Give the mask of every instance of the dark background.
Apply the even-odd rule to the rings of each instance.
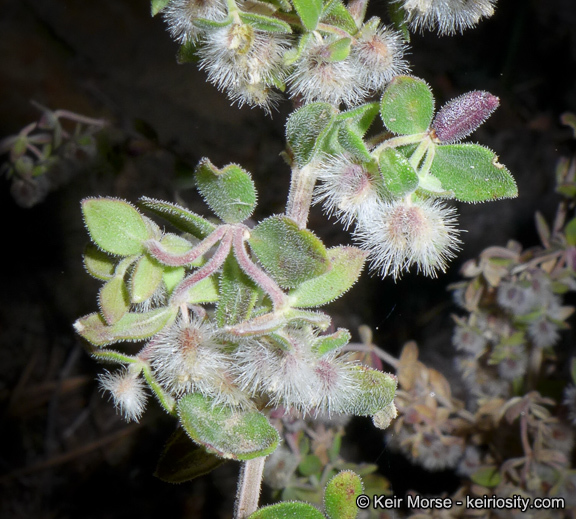
[[[99,392],[93,378],[103,369],[87,357],[70,325],[78,317],[95,310],[98,284],[84,273],[80,257],[87,238],[80,216],[79,201],[85,196],[108,195],[134,200],[143,195],[173,200],[179,195],[198,212],[205,210],[191,191],[175,192],[183,181],[180,163],[194,164],[206,155],[219,167],[234,161],[252,172],[261,195],[257,218],[284,211],[289,171],[279,155],[283,148],[284,124],[291,103],[285,102],[271,119],[258,110],[230,108],[224,95],[207,83],[194,65],[176,65],[177,45],[170,40],[160,16],[152,20],[145,0],[5,0],[0,5],[0,138],[11,135],[39,116],[30,99],[53,109],[64,108],[94,117],[105,117],[117,127],[108,163],[92,162],[61,172],[68,181],[30,210],[15,205],[5,178],[1,182],[3,262],[0,289],[0,518],[13,518],[228,517],[232,508],[237,467],[232,463],[191,484],[171,486],[151,477],[158,455],[175,424],[152,403],[140,426],[126,425]],[[465,229],[463,249],[447,274],[434,281],[410,274],[397,283],[364,275],[355,290],[330,307],[336,324],[354,329],[363,322],[373,326],[378,344],[395,355],[406,340],[417,339],[425,359],[445,372],[451,373],[451,301],[445,285],[458,279],[458,266],[488,245],[505,245],[508,239],[519,240],[526,247],[538,244],[532,217],[537,209],[551,219],[557,202],[554,192],[554,168],[558,157],[575,152],[570,130],[558,123],[561,112],[576,111],[576,4],[571,0],[499,0],[495,16],[461,36],[439,38],[434,34],[414,35],[409,56],[414,74],[429,81],[439,104],[472,89],[488,90],[501,98],[501,107],[472,138],[494,149],[519,182],[519,199],[459,207],[461,228]],[[362,461],[388,460],[393,488],[399,495],[407,483],[401,473],[411,470],[384,452],[383,442],[365,420],[353,426],[350,438],[374,447],[364,450]],[[315,210],[309,224],[330,246],[347,241],[349,237]],[[452,481],[436,477],[434,487],[426,480],[411,483],[421,492],[451,490]],[[369,11],[385,18],[385,2],[374,0]]]

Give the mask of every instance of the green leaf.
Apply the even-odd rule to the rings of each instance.
[[[146,197],[142,197],[139,201],[141,206],[164,218],[176,228],[184,232],[186,232],[200,239],[205,238],[215,230],[216,226],[198,215],[176,204],[153,199]]]
[[[576,246],[576,218],[573,218],[566,224],[565,229],[566,241],[569,246]]]
[[[85,249],[83,257],[84,266],[88,273],[93,277],[100,280],[106,281],[112,278],[117,264],[117,259],[112,258],[108,254],[101,250],[91,243],[88,243]]]
[[[379,156],[379,166],[384,182],[385,187],[389,194],[396,198],[401,198],[412,192],[418,187],[419,179],[417,174],[407,158],[397,150],[393,148],[385,148]]]
[[[571,378],[573,383],[576,384],[576,358],[572,358],[570,366],[570,370]]]
[[[338,132],[338,140],[342,148],[354,156],[367,162],[373,159],[361,135],[354,131],[350,124],[340,124]]]
[[[197,17],[195,17],[191,20],[193,24],[201,29],[209,31],[213,31],[215,29],[225,27],[231,25],[233,22],[233,17],[229,16],[222,20],[215,20]]]
[[[100,290],[98,298],[99,306],[103,316],[108,325],[112,325],[121,319],[126,313],[130,306],[130,300],[126,286],[122,275],[117,275],[105,283]]]
[[[341,38],[329,44],[327,48],[328,50],[327,61],[332,62],[336,62],[345,60],[349,56],[351,48],[351,38]]]
[[[326,513],[330,519],[353,519],[357,516],[358,508],[356,501],[357,497],[363,493],[363,485],[360,477],[351,470],[340,472],[329,481],[326,486],[324,496],[324,502]]]
[[[227,223],[239,223],[251,216],[256,204],[256,194],[255,187],[250,174],[237,165],[231,164],[220,170],[210,163],[209,159],[202,159],[197,168],[195,174],[198,189],[206,202],[218,217]]]
[[[501,482],[501,477],[497,467],[490,466],[486,466],[479,469],[474,473],[470,477],[473,482],[479,485],[490,488],[491,487],[495,487]]]
[[[169,439],[162,453],[153,476],[155,476],[165,482],[172,483],[182,483],[196,478],[209,473],[227,461],[206,451],[205,448],[191,441],[183,430],[179,428],[172,435]]]
[[[328,249],[329,269],[322,275],[301,283],[289,293],[293,306],[303,308],[320,306],[328,303],[338,298],[350,289],[360,276],[367,253],[355,247],[347,246],[341,246]]]
[[[77,333],[85,339],[96,346],[104,346],[122,341],[135,341],[148,338],[156,334],[174,319],[178,310],[177,308],[163,307],[148,312],[140,313],[126,313],[120,320],[109,326],[104,319],[99,313],[93,313],[79,319],[74,323],[74,327]]]
[[[167,233],[161,238],[160,243],[165,252],[174,255],[183,255],[189,252],[197,243],[193,244],[187,239],[172,233]],[[201,256],[189,264],[191,266],[202,266],[205,262],[204,258]]]
[[[354,20],[354,19],[340,0],[332,1],[332,2],[325,8],[321,17],[321,21],[326,24],[340,28],[352,35],[356,33],[358,29]]]
[[[305,28],[309,31],[314,31],[316,28],[322,12],[322,0],[291,0]]]
[[[329,268],[329,262],[326,249],[323,244],[311,231],[304,229],[299,229],[297,224],[289,218],[284,216],[273,216],[263,221],[252,230],[249,242],[251,248],[264,268],[268,271],[279,285],[285,288],[293,288],[306,281],[325,273]]]
[[[169,4],[171,0],[151,0],[151,15],[154,16],[156,15],[160,12]]]
[[[289,116],[286,126],[286,136],[288,145],[293,155],[298,166],[302,167],[307,164],[313,159],[319,148],[323,137],[332,124],[335,117],[338,112],[336,108],[327,103],[310,103],[298,109]]]
[[[188,290],[186,302],[190,304],[211,303],[217,302],[219,298],[219,294],[218,283],[214,276],[210,276],[201,280]]]
[[[190,438],[203,446],[209,451],[223,458],[246,460],[268,455],[276,449],[279,441],[279,434],[263,414],[257,411],[249,411],[233,409],[227,406],[215,405],[213,399],[199,394],[187,394],[179,400],[177,405],[178,415],[184,429]]]
[[[166,288],[167,294],[170,295],[176,286],[184,279],[185,275],[185,267],[170,267],[164,266],[162,276],[163,281]]]
[[[408,76],[396,76],[388,85],[382,96],[380,107],[381,117],[386,127],[395,134],[407,135],[425,132],[429,128],[434,112],[434,99],[429,86],[423,80]]]
[[[395,376],[363,366],[354,366],[350,375],[358,385],[358,389],[349,395],[349,401],[343,404],[344,409],[341,412],[358,416],[366,416],[373,415],[387,407],[393,400],[395,393],[397,384],[397,380]]]
[[[303,476],[310,476],[316,474],[320,476],[323,468],[323,464],[319,457],[313,454],[309,454],[304,456],[299,465],[298,469]]]
[[[497,156],[489,149],[476,144],[437,145],[431,169],[432,175],[440,180],[444,189],[452,190],[456,199],[466,202],[479,202],[504,198],[509,198],[517,196],[517,189],[515,181],[508,170],[502,165],[497,162]]]
[[[219,286],[219,290],[220,296],[216,313],[216,321],[220,327],[227,325],[233,325],[249,319],[258,295],[257,287],[254,283],[240,268],[233,254],[230,254],[224,263],[220,277]]]
[[[138,261],[135,266],[130,279],[130,290],[132,303],[140,303],[150,298],[157,289],[162,281],[163,271],[163,266],[155,260],[147,255],[143,255]]]
[[[259,14],[240,12],[239,15],[241,20],[245,23],[249,24],[258,30],[275,33],[286,33],[284,34],[292,33],[292,30],[289,24],[278,19],[272,17]]]
[[[141,214],[128,202],[109,198],[87,198],[82,201],[82,208],[85,224],[93,241],[103,250],[112,254],[123,256],[136,255],[143,252],[143,242],[149,238],[146,224]]]
[[[289,519],[293,518],[304,519],[325,519],[324,515],[316,508],[310,504],[303,502],[283,502],[261,508],[249,516],[248,519]]]
[[[313,350],[319,357],[327,353],[341,348],[350,342],[351,336],[348,330],[340,328],[334,334],[318,337],[313,347]]]
[[[199,61],[197,53],[198,47],[199,49],[198,41],[194,40],[190,40],[181,45],[177,53],[176,60],[178,64],[195,63]]]
[[[375,102],[367,103],[349,110],[339,113],[335,118],[335,122],[346,121],[354,131],[362,136],[364,136],[372,124],[379,111],[379,103]]]

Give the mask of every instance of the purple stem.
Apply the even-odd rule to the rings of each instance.
[[[155,240],[148,240],[145,244],[151,255],[160,262],[169,266],[184,266],[191,263],[211,249],[228,231],[230,227],[226,225],[220,226],[201,242],[191,250],[183,254],[174,254],[166,251],[159,241]]]
[[[233,245],[235,256],[241,269],[258,285],[270,296],[275,310],[282,308],[287,303],[287,297],[275,281],[271,278],[253,262],[246,251],[244,243],[245,239],[244,234],[246,229],[237,226],[233,233]]]
[[[205,265],[187,277],[175,288],[172,296],[171,297],[171,302],[178,305],[186,302],[187,294],[188,290],[195,284],[213,274],[223,263],[227,257],[231,248],[232,238],[231,233],[226,233],[223,238],[216,252]]]

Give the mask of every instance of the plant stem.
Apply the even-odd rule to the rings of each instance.
[[[310,208],[312,201],[312,195],[316,180],[316,176],[310,163],[301,169],[293,168],[286,212],[286,215],[295,221],[302,230],[306,228]]]
[[[244,519],[257,510],[265,461],[266,457],[261,457],[250,460],[244,462],[239,476],[237,496],[235,506],[234,519]]]

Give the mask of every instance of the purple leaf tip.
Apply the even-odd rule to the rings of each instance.
[[[448,144],[458,142],[476,130],[480,125],[484,123],[487,119],[499,105],[499,98],[485,91],[471,91],[450,101],[441,108],[434,119],[431,126],[434,131],[437,138],[442,144]]]

